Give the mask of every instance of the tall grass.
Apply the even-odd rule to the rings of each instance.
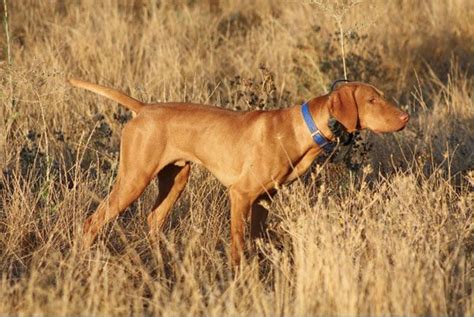
[[[70,1],[8,1],[12,66],[1,63],[0,92],[0,315],[251,315],[474,315],[473,220],[473,61],[474,46],[473,5],[469,0],[367,2],[348,7],[338,23],[330,13],[330,1],[221,1],[218,5],[198,2],[92,0]],[[413,116],[407,130],[383,137],[364,132],[351,154],[353,170],[340,163],[316,164],[303,178],[281,189],[270,204],[269,233],[236,274],[229,265],[229,203],[225,189],[206,170],[194,165],[191,179],[157,243],[147,237],[146,219],[158,190],[153,183],[136,203],[107,226],[91,252],[78,249],[82,223],[109,191],[116,173],[121,126],[131,115],[109,100],[66,86],[65,77],[77,77],[119,88],[144,101],[193,101],[237,109],[285,107],[326,92],[331,80],[343,77],[345,69],[349,79],[368,81],[381,88]],[[345,68],[341,58],[341,33],[344,43]],[[6,35],[1,34],[0,47],[7,48]],[[1,60],[7,60],[6,48],[0,55]]]

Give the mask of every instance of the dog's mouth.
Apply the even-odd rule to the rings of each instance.
[[[403,125],[401,128],[396,131],[397,132],[401,131],[405,129],[406,125]]]
[[[408,121],[406,122],[404,122],[399,129],[394,132],[398,132],[401,131],[405,129],[408,123]]]
[[[371,131],[378,135],[385,133],[399,132],[405,129],[406,128],[406,124],[403,125],[399,128],[395,130],[390,130],[386,131],[374,129],[372,130]]]

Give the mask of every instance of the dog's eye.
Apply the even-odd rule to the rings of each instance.
[[[369,100],[369,103],[375,103],[376,99],[375,97],[371,97]]]

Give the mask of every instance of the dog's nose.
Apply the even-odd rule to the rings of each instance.
[[[400,115],[400,120],[405,123],[409,121],[410,117],[408,113],[404,113]]]

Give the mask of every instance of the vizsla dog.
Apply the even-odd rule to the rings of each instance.
[[[268,196],[277,185],[290,182],[304,173],[319,154],[335,142],[335,137],[328,126],[328,120],[333,117],[350,133],[364,128],[377,132],[394,132],[403,129],[409,120],[409,115],[388,102],[381,91],[371,85],[355,82],[344,84],[330,93],[310,100],[306,104],[270,111],[258,111],[238,112],[211,106],[187,103],[171,103],[145,104],[113,89],[78,80],[70,79],[71,84],[94,92],[118,102],[135,113],[135,117],[125,125],[122,133],[118,176],[110,194],[84,224],[83,243],[87,248],[91,245],[104,224],[124,210],[141,195],[147,185],[157,176],[159,181],[159,191],[157,199],[147,219],[151,235],[160,230],[172,207],[187,183],[192,162],[206,167],[229,191],[231,206],[231,257],[233,264],[239,265],[244,248],[245,222],[250,217],[250,237],[255,238],[262,234],[268,212],[258,202]]]

